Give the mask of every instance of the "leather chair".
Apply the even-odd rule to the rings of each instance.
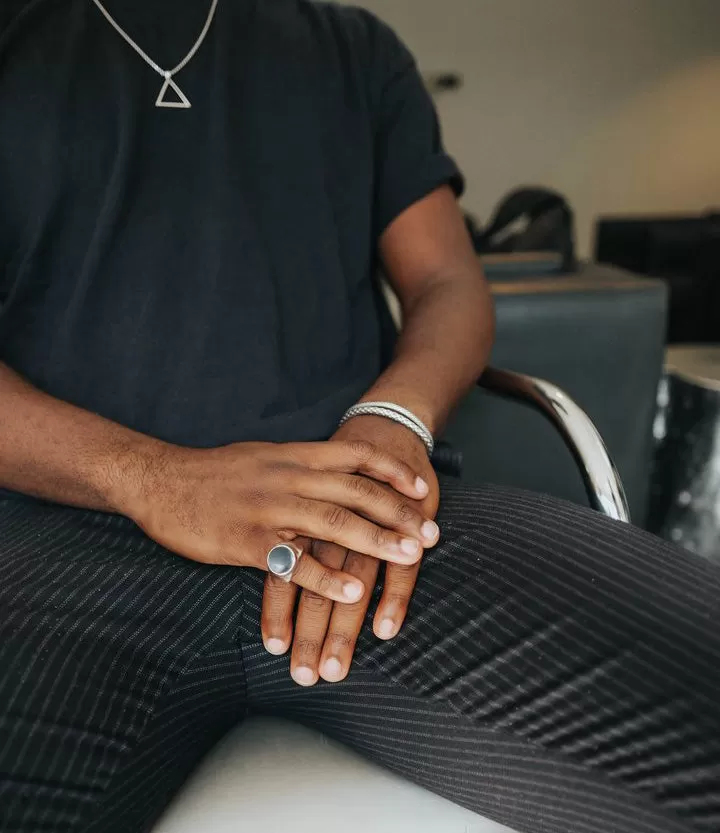
[[[433,833],[511,833],[505,827],[442,799],[365,760],[315,731],[277,719],[256,716],[248,718],[209,754],[155,827],[152,833],[235,833],[239,830],[302,833]],[[485,390],[528,405],[543,414],[558,433],[578,465],[592,507],[619,521],[629,521],[629,511],[621,482],[598,431],[577,404],[555,385],[536,378],[490,369],[479,382]],[[284,800],[279,802],[270,790],[276,783],[283,783]]]
[[[603,436],[623,480],[635,524],[644,526],[650,485],[657,392],[663,367],[667,313],[667,287],[660,281],[640,277],[616,268],[589,263],[580,265],[577,272],[568,275],[548,274],[537,259],[524,255],[485,266],[496,306],[497,332],[491,364],[554,381],[587,412]],[[536,491],[584,504],[585,491],[571,455],[564,448],[556,432],[523,409],[516,408],[479,389],[471,393],[461,405],[444,438],[463,453],[462,479],[469,483],[492,482]]]

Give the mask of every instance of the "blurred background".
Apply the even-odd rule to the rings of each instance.
[[[601,432],[624,481],[633,521],[704,556],[720,558],[720,1],[709,0],[359,0],[361,4],[389,23],[412,49],[437,104],[446,145],[468,178],[463,207],[495,296],[499,331],[492,364],[556,383],[585,409]],[[492,481],[551,493],[580,503],[587,500],[578,470],[559,437],[538,415],[477,390],[465,402],[445,437],[451,449],[462,451],[461,475],[468,481]]]
[[[576,213],[578,252],[591,255],[595,219],[600,214],[638,212],[695,212],[720,203],[720,2],[715,0],[355,0],[391,24],[411,48],[424,72],[457,72],[463,79],[462,89],[437,97],[447,147],[467,175],[468,187],[464,203],[470,211],[486,219],[501,196],[520,183],[548,183],[567,196]]]

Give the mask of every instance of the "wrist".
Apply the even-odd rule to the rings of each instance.
[[[389,402],[407,410],[420,420],[434,438],[440,433],[442,420],[441,413],[424,397],[406,389],[393,386],[388,387],[384,385],[374,387],[361,397],[357,404],[362,405],[369,402]]]
[[[420,461],[428,459],[427,451],[424,443],[413,431],[401,424],[382,416],[372,415],[360,415],[352,418],[338,428],[334,438],[344,440],[357,438],[367,440],[398,451],[402,450],[404,456],[408,455]]]
[[[390,401],[366,401],[356,404],[346,411],[341,421],[341,425],[356,417],[369,415],[378,416],[401,425],[406,428],[420,439],[426,449],[428,456],[432,456],[434,448],[434,438],[428,427],[411,411]]]
[[[125,516],[137,522],[144,516],[153,490],[152,484],[156,481],[161,470],[166,468],[168,456],[173,446],[150,437],[138,435],[121,448],[113,451],[109,472],[104,484],[105,498],[111,511]]]

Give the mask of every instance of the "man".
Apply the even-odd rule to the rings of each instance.
[[[410,55],[389,29],[366,12],[300,0],[187,0],[180,14],[173,0],[4,0],[0,13],[0,291],[0,605],[0,829],[15,831],[147,831],[202,754],[250,710],[269,710],[315,726],[455,801],[525,831],[680,831],[720,829],[720,643],[718,570],[643,533],[551,499],[498,489],[439,484],[427,456],[449,413],[485,366],[493,331],[490,300],[455,202],[462,178],[441,147],[435,114]],[[403,305],[404,327],[394,353],[376,281],[380,264]]]

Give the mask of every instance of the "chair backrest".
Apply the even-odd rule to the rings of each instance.
[[[646,511],[653,444],[652,427],[656,412],[656,396],[663,365],[667,302],[666,289],[662,282],[641,278],[614,268],[587,265],[572,276],[548,277],[518,281],[491,282],[496,305],[497,335],[491,361],[493,365],[550,381],[566,391],[587,412],[605,440],[624,482],[634,521],[642,524]],[[464,453],[463,477],[472,482],[495,482],[543,492],[585,504],[585,488],[574,461],[556,432],[533,413],[474,390],[461,406],[447,431],[447,439]]]

